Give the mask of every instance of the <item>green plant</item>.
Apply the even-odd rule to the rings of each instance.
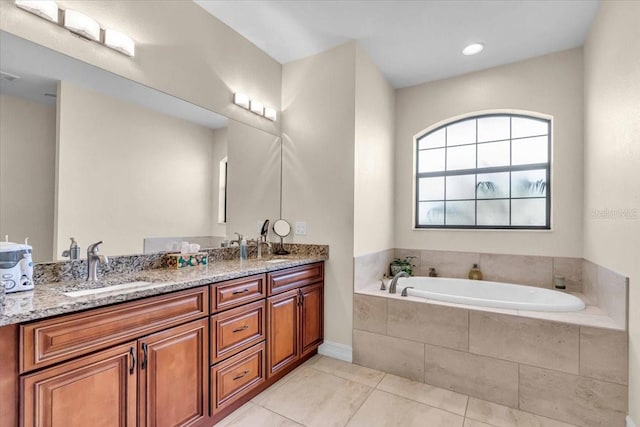
[[[412,260],[417,257],[411,256],[401,258],[394,258],[390,265],[390,275],[393,276],[399,272],[404,270],[408,274],[412,276],[413,274],[413,267],[415,267]]]

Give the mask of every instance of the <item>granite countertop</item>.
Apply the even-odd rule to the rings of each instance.
[[[241,263],[238,259],[212,262],[206,266],[190,267],[179,269],[152,269],[125,273],[104,275],[98,281],[72,280],[38,284],[33,291],[22,292],[7,294],[4,302],[0,307],[0,326],[30,321],[138,299],[201,286],[223,281],[327,260],[327,256],[317,255],[277,257],[286,261],[270,263],[268,259],[262,260],[250,259]],[[71,297],[64,294],[67,292],[81,290],[97,289],[113,285],[138,281],[152,282],[155,287],[136,290],[90,294],[79,297]]]

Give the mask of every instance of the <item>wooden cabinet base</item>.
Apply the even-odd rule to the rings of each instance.
[[[209,425],[214,425],[248,402],[253,398],[268,388],[275,383],[285,375],[317,354],[317,349],[310,352],[287,367],[287,369],[280,372],[276,375],[269,378],[263,383],[245,391],[235,400],[214,412]],[[212,388],[212,397],[215,391]]]
[[[22,427],[83,427],[87,426],[98,427],[124,427],[136,424],[138,415],[136,398],[137,378],[134,355],[136,342],[130,342],[95,354],[21,377],[21,386],[23,397]]]

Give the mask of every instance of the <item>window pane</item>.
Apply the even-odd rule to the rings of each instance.
[[[519,226],[544,226],[546,222],[546,199],[537,199],[515,199],[511,201],[512,213],[512,225]]]
[[[437,131],[432,132],[423,138],[419,139],[418,145],[419,149],[436,148],[445,146],[445,127]]]
[[[512,141],[512,165],[519,165],[541,163],[546,163],[548,160],[548,137],[544,136],[545,137],[530,138]]]
[[[451,202],[447,201],[446,206],[446,225],[475,225],[475,201],[459,201]]]
[[[444,177],[435,177],[433,178],[419,178],[419,201],[432,200],[444,200]]]
[[[476,166],[476,145],[448,148],[447,149],[447,170],[474,169]]]
[[[476,142],[476,119],[463,121],[452,125],[447,127],[447,146],[452,146],[464,144],[470,144]]]
[[[444,149],[427,150],[423,151],[419,151],[418,173],[426,172],[445,171],[445,149]]]
[[[478,142],[495,141],[509,139],[510,137],[510,117],[487,117],[478,119]]]
[[[448,176],[446,182],[446,196],[447,200],[464,199],[474,199],[475,195],[475,175],[461,175],[459,176]]]
[[[542,197],[546,196],[546,170],[542,169],[537,170],[512,172],[512,197]]]
[[[509,200],[479,200],[477,203],[477,224],[480,225],[509,226]]]
[[[505,198],[509,197],[509,175],[508,171],[503,173],[487,174],[479,174],[477,177],[477,198],[480,199]]]
[[[420,202],[418,209],[418,221],[420,225],[444,225],[444,202]]]
[[[478,167],[485,167],[506,166],[510,165],[510,141],[506,141],[490,143],[478,144]]]
[[[549,126],[547,120],[541,120],[518,117],[512,117],[512,138],[518,138],[532,136],[547,135]]]

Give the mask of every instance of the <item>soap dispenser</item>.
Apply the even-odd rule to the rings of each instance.
[[[477,264],[473,264],[473,266],[470,270],[468,276],[469,279],[474,280],[481,280],[483,279],[483,275]]]
[[[242,261],[247,260],[248,257],[247,242],[246,238],[242,238],[242,239],[240,242],[240,260]]]

